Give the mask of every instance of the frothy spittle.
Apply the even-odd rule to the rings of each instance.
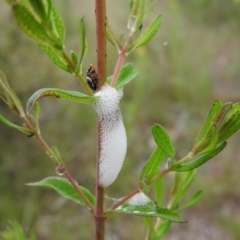
[[[128,200],[128,204],[131,205],[137,205],[137,206],[141,205],[145,205],[153,201],[142,192],[139,193],[135,194],[133,197]]]
[[[114,88],[106,84],[94,95],[100,98],[93,105],[97,115],[100,126],[100,150],[99,173],[99,182],[102,187],[107,187],[114,182],[118,175],[122,167],[124,159],[126,154],[127,146],[127,142],[125,129],[122,118],[121,112],[119,106],[120,99],[122,98],[122,92],[119,92]]]

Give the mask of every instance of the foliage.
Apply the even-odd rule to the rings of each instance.
[[[159,239],[166,234],[172,222],[186,222],[183,218],[179,216],[182,210],[195,204],[200,198],[202,191],[198,189],[186,202],[182,202],[193,181],[196,169],[219,153],[225,148],[227,139],[240,129],[240,103],[222,103],[218,100],[215,100],[189,154],[181,159],[176,158],[177,154],[170,137],[165,129],[160,124],[153,124],[152,133],[157,146],[145,164],[140,174],[139,187],[128,195],[116,201],[109,207],[105,207],[105,217],[114,213],[122,213],[143,216],[148,229],[147,239]],[[82,74],[82,64],[87,51],[84,17],[80,21],[80,41],[79,58],[74,51],[70,51],[70,56],[65,52],[64,43],[66,31],[62,19],[50,0],[33,1],[18,1],[9,1],[19,27],[31,38],[35,41],[57,67],[64,71],[73,75],[78,79],[86,93],[53,88],[40,89],[29,98],[25,111],[20,100],[13,90],[4,74],[0,72],[0,96],[13,112],[21,118],[24,124],[23,126],[13,123],[0,114],[0,120],[7,125],[37,139],[52,160],[56,162],[58,174],[66,177],[48,177],[38,182],[27,185],[51,188],[57,191],[60,195],[86,207],[93,214],[96,202],[94,195],[86,188],[78,185],[69,174],[63,162],[61,155],[55,146],[49,147],[41,135],[39,123],[40,108],[38,104],[39,99],[48,96],[52,96],[93,105],[100,100],[94,95]],[[119,90],[132,81],[139,74],[130,63],[123,65],[123,59],[133,51],[149,42],[158,31],[161,25],[161,16],[159,15],[141,32],[142,24],[146,15],[149,11],[147,1],[141,0],[131,1],[131,11],[128,24],[129,34],[118,39],[113,32],[109,22],[107,22],[107,38],[116,48],[119,54],[117,64],[113,75],[106,80],[109,84]],[[174,172],[175,180],[171,190],[167,208],[162,207],[163,188],[160,182],[163,176],[170,172]],[[156,199],[145,202],[139,205],[132,205],[128,202],[134,195],[143,192],[149,197],[152,183],[155,184],[155,193]],[[13,224],[12,229],[22,234],[19,226]],[[157,221],[148,221],[146,217],[155,217]],[[35,116],[29,114],[34,107],[36,112]],[[166,167],[162,169],[163,161],[167,162]],[[6,231],[4,237],[8,240]],[[164,219],[160,223],[159,218]]]

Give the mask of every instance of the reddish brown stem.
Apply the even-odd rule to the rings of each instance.
[[[99,79],[99,89],[103,85],[106,80],[106,5],[105,0],[95,0],[95,7],[96,27],[96,36],[97,44],[96,42],[97,48],[97,68]]]
[[[106,79],[106,4],[105,0],[95,0],[95,11],[96,23],[97,57],[97,68],[99,79],[99,89],[105,83]],[[96,172],[97,170],[96,177],[96,189],[95,187],[96,204],[94,213],[95,227],[95,240],[104,240],[105,230],[105,222],[106,218],[104,214],[104,189],[99,183],[99,166],[100,162],[101,142],[101,125],[98,121],[98,146],[97,157]]]
[[[94,206],[92,205],[84,194],[79,187],[75,181],[64,166],[64,175],[72,185],[78,194],[84,201],[86,205],[87,205],[91,213],[93,213],[94,209]]]
[[[94,214],[95,226],[95,240],[104,240],[105,230],[105,222],[106,218],[104,215],[104,189],[101,185],[100,187],[99,178],[99,167],[100,163],[101,143],[101,124],[102,123],[98,122],[98,147],[97,156],[96,175],[96,187],[95,191],[96,203]]]
[[[138,187],[137,189],[136,189],[126,196],[119,201],[110,208],[109,210],[113,210],[120,206],[121,205],[133,196],[141,191]]]
[[[114,70],[114,73],[111,81],[110,86],[114,87],[117,81],[118,76],[124,61],[126,54],[125,56],[125,52],[121,52],[118,56],[118,58],[116,66]]]

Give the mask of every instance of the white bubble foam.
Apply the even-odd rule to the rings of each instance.
[[[153,201],[142,192],[139,193],[135,194],[133,197],[128,200],[128,204],[133,205],[145,205]]]
[[[99,97],[98,101],[93,105],[97,115],[100,126],[100,151],[99,174],[99,182],[101,186],[106,187],[113,183],[117,177],[122,167],[123,162],[126,154],[127,146],[127,142],[125,129],[122,118],[121,112],[119,106],[120,99],[122,98],[122,92],[119,92],[114,88],[106,84],[94,95]]]

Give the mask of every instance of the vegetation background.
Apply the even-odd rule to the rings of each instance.
[[[235,102],[240,100],[240,0],[234,0],[173,0],[165,1],[158,1],[150,17],[153,18],[159,12],[163,16],[162,26],[159,32],[149,44],[129,56],[127,60],[133,62],[140,74],[135,80],[125,87],[121,106],[128,136],[128,151],[124,166],[116,182],[107,189],[107,195],[117,198],[121,197],[137,186],[141,168],[154,148],[154,144],[150,129],[153,123],[159,123],[169,131],[177,150],[178,157],[183,156],[191,149],[193,141],[205,118],[212,102],[216,97],[224,102]],[[37,239],[92,239],[93,231],[92,219],[86,210],[73,203],[64,199],[51,190],[24,186],[25,183],[33,182],[55,174],[55,167],[36,141],[0,123],[0,230],[3,230],[9,220],[17,220],[25,228],[32,228],[37,235]],[[181,214],[190,222],[186,224],[174,224],[167,236],[167,240],[206,239],[231,240],[240,239],[240,190],[239,186],[240,152],[240,133],[236,133],[228,142],[227,148],[219,155],[198,170],[192,190],[202,189],[204,192],[200,202]],[[57,145],[69,170],[79,183],[94,192],[96,121],[94,112],[91,107],[69,101],[47,98],[40,101],[42,134],[50,145]],[[53,65],[43,51],[18,28],[9,7],[5,1],[0,2],[0,68],[6,75],[10,83],[25,104],[35,90],[46,87],[52,87],[83,91],[74,77],[62,71]],[[84,64],[84,72],[91,63],[96,63],[95,50],[94,1],[82,0],[53,0],[65,23],[67,31],[66,38],[66,49],[78,51],[79,40],[78,29],[79,19],[84,15],[87,26],[88,52]],[[114,215],[107,222],[107,230],[112,239],[143,239],[144,232],[142,219],[134,216]],[[126,32],[127,17],[129,13],[129,0],[107,1],[109,19],[113,26],[115,33]],[[116,49],[109,45],[108,50],[108,75],[112,74],[117,55]],[[12,114],[5,104],[0,101],[0,113],[18,123],[18,118]],[[172,180],[172,175],[164,177],[167,192]],[[149,18],[143,26],[147,25]]]

